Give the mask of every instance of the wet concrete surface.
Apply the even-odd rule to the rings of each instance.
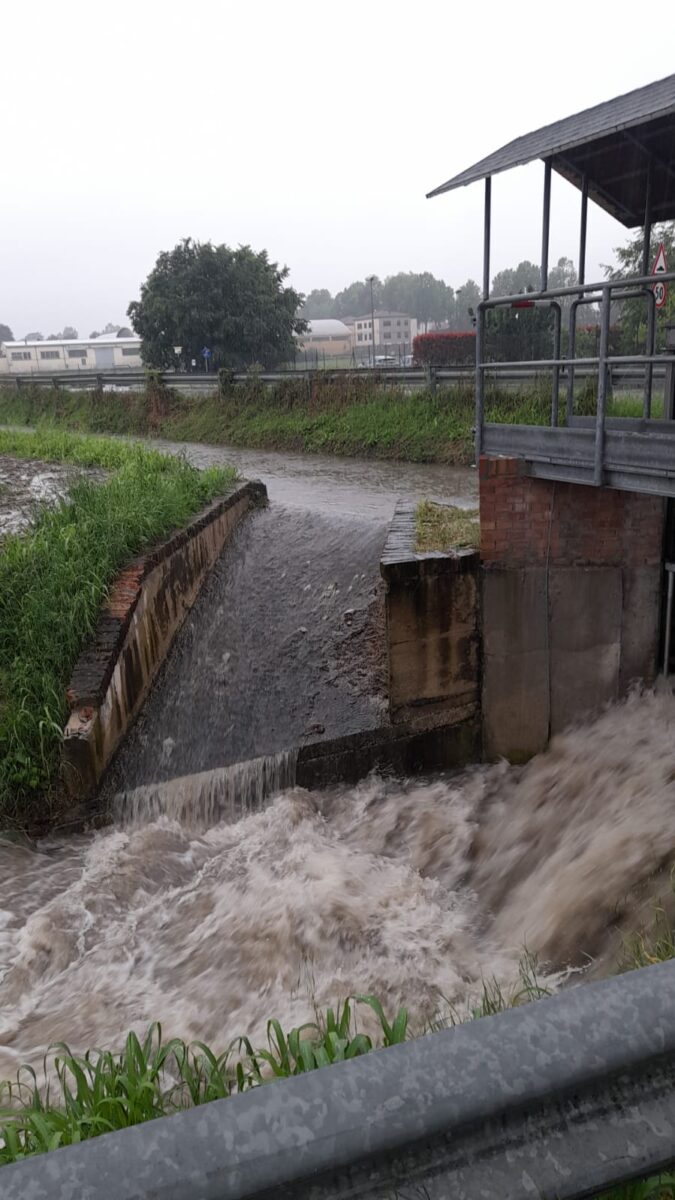
[[[324,516],[273,505],[246,518],[226,548],[178,636],[171,655],[112,770],[115,791],[209,769],[282,750],[325,736],[333,737],[382,724],[386,719],[382,590],[378,566],[386,528],[378,522]]]

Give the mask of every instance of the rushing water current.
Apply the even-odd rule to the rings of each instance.
[[[548,751],[520,769],[497,765],[447,777],[401,782],[372,777],[359,785],[310,794],[292,787],[265,801],[266,793],[292,780],[293,763],[287,756],[257,763],[235,779],[230,768],[142,792],[118,812],[116,825],[94,834],[44,842],[38,849],[0,844],[0,876],[3,881],[0,946],[0,1078],[26,1060],[38,1061],[48,1042],[67,1038],[74,1047],[118,1043],[123,1032],[159,1018],[168,1033],[205,1039],[221,1047],[240,1032],[264,1040],[266,1017],[276,1016],[288,1025],[310,1018],[315,1004],[326,1005],[357,990],[377,992],[392,1007],[404,1002],[418,1027],[452,1004],[462,1008],[487,976],[513,982],[523,945],[540,955],[550,970],[596,958],[608,968],[620,950],[620,930],[668,883],[667,868],[675,853],[675,703],[671,694],[634,696],[584,728],[556,738]]]

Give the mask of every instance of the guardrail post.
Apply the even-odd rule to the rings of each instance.
[[[600,342],[599,351],[598,374],[598,386],[596,418],[594,466],[594,482],[596,486],[601,486],[603,482],[604,470],[604,450],[605,412],[607,392],[607,366],[611,293],[609,286],[603,286],[602,291]]]
[[[426,385],[428,390],[433,394],[436,392],[437,383],[436,374],[436,368],[428,363],[425,368],[426,378]]]

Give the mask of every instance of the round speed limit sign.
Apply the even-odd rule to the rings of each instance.
[[[656,307],[660,308],[665,304],[667,292],[666,284],[662,282],[657,282],[653,288],[655,299]]]

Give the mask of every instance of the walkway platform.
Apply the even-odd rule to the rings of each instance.
[[[484,455],[516,457],[525,462],[527,472],[536,477],[597,486],[595,474],[596,418],[573,417],[569,426],[557,427],[484,423],[481,450]],[[675,422],[653,420],[605,418],[602,484],[607,487],[675,498]]]

